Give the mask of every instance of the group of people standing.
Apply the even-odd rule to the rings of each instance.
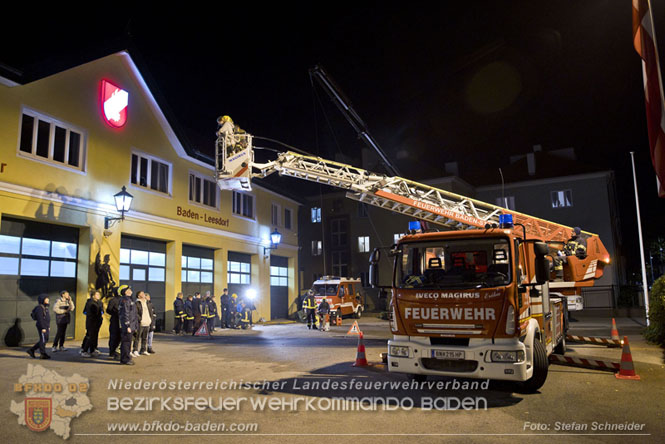
[[[174,333],[179,335],[186,334],[194,335],[200,330],[201,326],[205,321],[208,333],[214,332],[217,325],[221,324],[221,328],[252,328],[252,312],[255,308],[252,303],[240,298],[235,294],[229,295],[226,287],[220,298],[220,312],[212,294],[208,290],[203,298],[198,292],[193,295],[188,295],[186,300],[183,299],[183,293],[178,293],[174,302],[174,310],[175,322]]]

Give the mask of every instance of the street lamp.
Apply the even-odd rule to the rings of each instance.
[[[124,220],[124,213],[130,209],[133,198],[131,194],[126,191],[126,187],[124,185],[120,192],[114,195],[115,204],[117,211],[121,213],[121,217],[111,218],[113,217],[106,216],[104,220],[104,225],[105,229],[109,229],[113,221]]]
[[[264,256],[268,257],[267,256],[267,253],[269,250],[276,249],[281,241],[281,233],[279,233],[276,228],[270,235],[270,243],[271,241],[270,247],[264,247]]]

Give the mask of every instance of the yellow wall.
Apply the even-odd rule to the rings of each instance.
[[[282,244],[273,254],[289,257],[289,304],[297,297],[297,203],[259,187],[254,187],[256,221],[232,215],[232,192],[220,190],[219,209],[189,203],[189,171],[195,171],[213,180],[214,169],[186,156],[158,108],[151,105],[151,97],[128,54],[118,53],[26,85],[9,87],[0,84],[0,164],[0,214],[46,222],[75,226],[80,228],[76,330],[77,338],[84,334],[84,317],[82,313],[88,288],[95,283],[94,261],[97,253],[110,254],[113,275],[117,280],[119,269],[120,236],[124,234],[167,241],[166,294],[165,298],[167,329],[173,328],[172,303],[180,288],[182,243],[215,249],[215,293],[218,297],[226,284],[226,261],[228,250],[252,254],[252,286],[257,289],[260,299],[257,304],[258,317],[270,318],[269,258],[264,258],[263,247],[269,243],[269,234],[275,227],[271,225],[271,202],[292,211],[292,230],[277,227],[282,234]],[[83,131],[87,142],[83,173],[25,156],[18,149],[22,107],[59,120]],[[171,193],[168,195],[129,184],[132,149],[151,155],[171,164]],[[99,100],[99,84],[105,78],[129,92],[128,123],[121,129],[113,129],[103,121]],[[104,215],[117,216],[112,197],[123,185],[135,198],[125,220],[113,226],[108,236],[104,235]],[[198,220],[178,215],[178,208],[199,214]],[[227,221],[224,226],[206,221],[204,217]],[[211,133],[216,126],[212,120]]]

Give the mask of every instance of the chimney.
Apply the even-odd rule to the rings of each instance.
[[[459,173],[458,162],[446,162],[444,165],[444,170],[447,176],[459,176]]]
[[[527,156],[527,160],[528,172],[529,176],[534,176],[536,171],[536,166],[535,157],[534,153],[528,153]]]

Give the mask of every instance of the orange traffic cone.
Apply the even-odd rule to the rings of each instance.
[[[624,336],[622,353],[619,373],[616,373],[615,375],[617,379],[621,379],[640,380],[640,376],[636,375],[633,364],[632,357],[628,341],[627,336]]]
[[[363,335],[360,331],[359,336],[358,347],[356,360],[353,366],[356,367],[365,367],[369,365],[366,359],[365,348],[363,342]]]
[[[612,318],[611,338],[613,340],[620,340],[619,334],[617,328],[616,323],[614,318]]]

